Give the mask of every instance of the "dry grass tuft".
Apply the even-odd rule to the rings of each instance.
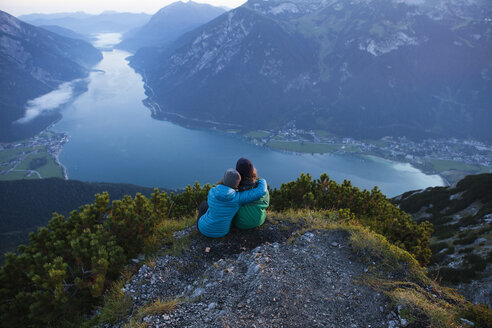
[[[158,299],[153,302],[141,307],[137,310],[137,314],[135,316],[136,321],[140,321],[147,316],[152,315],[157,315],[161,314],[168,313],[174,310],[180,302],[180,300],[176,299],[164,301]]]
[[[122,289],[128,280],[122,279],[115,283],[106,293],[104,299],[104,304],[101,310],[99,321],[102,323],[117,323],[124,319],[131,312],[133,305],[133,301],[131,297],[124,293]]]

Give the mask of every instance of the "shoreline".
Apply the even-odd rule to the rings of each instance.
[[[54,134],[63,136],[63,137],[59,139],[60,143],[59,148],[56,149],[56,151],[52,152],[47,149],[47,151],[52,157],[57,165],[61,168],[64,180],[68,180],[69,179],[66,167],[62,164],[59,158],[59,156],[62,150],[63,150],[63,146],[69,141],[69,139],[68,135],[64,132],[57,132],[52,130],[52,129],[61,119],[60,117],[60,119],[54,122],[41,132],[39,133],[54,133]]]
[[[249,142],[249,143],[275,151],[286,153],[299,155],[308,154],[322,154],[345,155],[352,155],[361,156],[369,158],[374,157],[397,164],[408,164],[426,175],[436,175],[440,177],[444,186],[452,186],[462,178],[470,174],[477,174],[480,172],[453,170],[435,170],[430,168],[431,163],[430,160],[441,160],[445,161],[448,159],[442,158],[426,158],[425,162],[421,163],[403,158],[395,158],[395,156],[380,154],[375,154],[370,152],[360,151],[346,151],[342,149],[343,145],[337,144],[333,144],[333,146],[340,146],[337,150],[322,152],[302,152],[279,148],[269,145],[268,142],[254,142],[262,138],[256,138],[247,136],[244,132],[244,128],[238,125],[224,123],[211,121],[201,121],[195,118],[189,118],[183,115],[176,113],[169,113],[163,112],[159,105],[148,96],[143,102],[146,107],[151,111],[152,117],[157,120],[166,121],[189,128],[203,128],[221,131],[231,133],[229,128],[234,127],[240,130],[234,133]],[[462,177],[458,179],[451,179],[445,172],[451,172]],[[293,144],[300,141],[290,140],[281,141]],[[271,135],[275,132],[268,130],[264,130]],[[454,161],[457,163],[463,163],[465,162]],[[159,110],[160,116],[156,115]],[[319,142],[314,144],[324,144]]]

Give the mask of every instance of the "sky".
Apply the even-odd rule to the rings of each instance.
[[[163,7],[177,1],[175,0],[0,0],[0,10],[4,11],[12,15],[17,16],[25,14],[38,13],[46,13],[69,12],[83,11],[87,13],[97,14],[107,10],[112,10],[120,12],[132,12],[153,14]],[[206,3],[216,6],[222,6],[234,8],[246,2],[246,0],[194,0],[195,2]],[[187,3],[187,0],[182,1]]]

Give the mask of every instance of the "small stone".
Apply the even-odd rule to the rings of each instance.
[[[397,321],[392,320],[388,322],[388,328],[397,328],[398,326],[398,325]]]
[[[209,253],[211,249],[210,247],[206,247],[205,250],[206,253]]]
[[[203,288],[197,288],[192,295],[191,298],[195,298],[200,296],[205,293],[205,289]]]
[[[209,309],[207,310],[211,310],[214,309],[217,305],[217,303],[213,302],[209,304],[207,308]]]
[[[333,247],[337,247],[340,245],[338,243],[334,242],[332,242],[331,245]]]
[[[165,313],[162,317],[162,319],[167,321],[168,320],[170,319],[170,316],[166,314]]]
[[[464,318],[460,318],[461,321],[473,327],[476,325],[471,321],[468,320]]]

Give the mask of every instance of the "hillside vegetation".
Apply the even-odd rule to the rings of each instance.
[[[430,188],[423,191],[412,191],[395,198],[394,202],[399,205],[401,209],[412,214],[416,222],[430,221],[434,226],[434,232],[431,239],[431,247],[433,254],[430,260],[431,275],[436,277],[446,284],[456,287],[466,296],[475,302],[492,304],[491,293],[492,257],[492,224],[492,174],[470,175],[460,181],[453,187],[444,187]]]
[[[179,254],[179,249],[185,247],[184,241],[173,237],[174,232],[194,224],[197,206],[206,198],[210,186],[196,184],[179,194],[167,194],[157,190],[148,198],[138,194],[133,198],[129,196],[110,203],[108,193],[96,195],[95,202],[70,213],[68,219],[56,213],[47,226],[39,229],[37,233],[31,233],[29,246],[20,246],[18,254],[9,253],[5,264],[0,270],[1,319],[4,324],[15,327],[78,326],[83,322],[83,315],[89,313],[103,301],[103,293],[116,282],[120,281],[105,298],[106,307],[111,303],[111,297],[121,295],[122,272],[131,275],[130,263],[141,254],[154,254],[156,250],[165,245]],[[426,301],[422,289],[430,283],[425,278],[421,264],[425,265],[430,257],[429,241],[431,226],[428,222],[418,223],[411,221],[409,216],[392,204],[379,190],[361,191],[346,181],[339,185],[325,174],[313,181],[309,175],[302,175],[297,181],[283,184],[280,189],[271,191],[271,209],[278,213],[273,216],[280,222],[296,221],[295,210],[311,211],[314,219],[309,219],[310,224],[299,224],[296,235],[310,229],[328,228],[334,225],[342,226],[354,236],[354,250],[367,255],[371,263],[400,268],[395,276],[404,280],[413,276],[410,290],[404,281],[396,284],[376,279],[373,283],[413,309],[429,323],[437,327],[458,326],[454,317],[468,309],[468,318],[491,317],[487,309],[469,307],[465,301],[440,289],[438,301]],[[96,324],[101,318],[95,315],[87,325]],[[124,305],[125,295],[114,304]],[[438,320],[428,318],[445,316]],[[101,316],[108,310],[103,307]],[[438,314],[431,314],[433,308]]]
[[[79,181],[48,178],[49,179],[33,180],[0,181],[0,259],[3,263],[3,254],[8,251],[13,251],[21,244],[26,244],[29,240],[28,234],[39,227],[47,225],[54,212],[67,216],[75,209],[92,202],[95,194],[107,191],[111,196],[112,200],[122,199],[125,195],[133,195],[140,193],[147,197],[151,195],[154,189],[125,184],[103,183],[88,183]]]

